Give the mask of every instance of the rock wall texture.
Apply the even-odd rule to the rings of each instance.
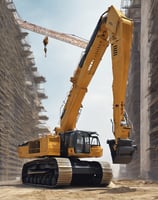
[[[142,5],[141,13],[144,17],[142,19],[142,26],[141,31],[142,37],[141,41],[142,45],[141,68],[145,67],[144,73],[141,74],[142,81],[146,82],[147,86],[146,91],[146,98],[141,92],[141,104],[146,103],[145,98],[147,99],[147,103],[145,111],[141,113],[141,121],[143,122],[145,114],[149,122],[146,126],[144,122],[144,125],[147,129],[144,131],[142,122],[141,127],[141,136],[144,140],[147,145],[142,147],[141,158],[141,169],[142,175],[146,176],[147,178],[156,179],[158,180],[158,27],[157,23],[158,17],[158,0],[153,0],[148,2],[143,0]],[[145,160],[145,164],[143,161],[143,156]],[[147,75],[144,74],[146,69]],[[142,44],[146,43],[146,45]],[[146,154],[143,152],[147,152]],[[143,82],[142,87],[143,89]]]
[[[129,116],[129,118],[132,122],[133,127],[132,128],[132,134],[131,138],[135,141],[135,143],[137,146],[137,152],[134,154],[133,161],[125,167],[127,167],[127,172],[126,176],[131,177],[138,177],[140,174],[140,84],[141,86],[140,79],[140,73],[141,75],[140,68],[140,38],[141,18],[141,1],[137,0],[138,1],[131,1],[126,13],[129,18],[133,19],[134,23],[134,27],[133,40],[131,55],[131,63],[129,73],[126,102],[126,109]]]
[[[30,50],[30,45],[26,43],[25,37],[28,33],[21,32],[19,28],[14,19],[14,15],[16,11],[13,4],[11,0],[0,0],[0,180],[14,179],[18,176],[20,176],[22,163],[23,161],[18,159],[17,154],[17,145],[22,142],[32,138],[37,137],[37,133],[44,131],[38,128],[39,123],[39,113],[43,107],[40,100],[46,96],[38,90],[41,83],[45,81],[44,77],[38,75],[37,70],[34,63],[34,59],[31,51]]]
[[[121,1],[126,5],[126,14],[134,20],[134,35],[132,53],[131,64],[131,68],[129,74],[129,80],[128,84],[127,93],[126,108],[130,118],[133,123],[132,137],[137,145],[137,150],[132,162],[125,167],[123,165],[122,171],[125,176],[137,178],[139,177],[147,179],[154,179],[158,180],[158,77],[157,73],[158,69],[158,28],[157,24],[158,16],[158,0],[145,1],[147,0],[125,0]]]

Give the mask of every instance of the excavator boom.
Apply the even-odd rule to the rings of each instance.
[[[105,51],[109,44],[111,45],[112,68],[113,74],[113,104],[114,132],[115,140],[107,140],[110,147],[112,158],[114,163],[128,163],[131,161],[134,150],[134,147],[131,140],[129,138],[131,128],[127,118],[126,112],[124,107],[125,103],[126,88],[128,77],[128,70],[130,62],[130,51],[132,42],[133,22],[125,17],[122,13],[117,10],[112,6],[111,6],[108,11],[103,14],[100,18],[87,47],[71,80],[73,84],[69,94],[61,116],[60,123],[60,127],[56,127],[55,130],[56,134],[63,133],[67,131],[73,130],[76,128],[76,124],[80,108],[82,107],[82,102],[85,95],[88,89],[88,86],[96,71],[103,56]]]
[[[106,15],[102,15],[97,25],[86,49],[84,54],[81,59],[73,76],[70,80],[71,80],[72,84],[73,84],[69,94],[60,119],[60,128],[55,128],[56,133],[67,132],[65,131],[73,130],[76,128],[76,124],[80,108],[82,107],[82,102],[85,95],[88,89],[88,86],[94,75],[96,70],[98,67],[104,53],[109,44],[109,39],[107,29],[105,24],[106,20]]]

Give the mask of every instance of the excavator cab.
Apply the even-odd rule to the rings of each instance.
[[[100,141],[99,140],[98,135],[96,132],[92,132],[76,130],[74,131],[68,131],[64,133],[60,134],[61,142],[61,155],[65,157],[91,157],[92,155],[96,157],[100,157],[101,154],[102,156],[102,149],[100,145]]]

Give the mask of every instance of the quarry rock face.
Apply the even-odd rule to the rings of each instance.
[[[42,77],[37,75],[37,68],[35,67],[34,58],[30,49],[30,45],[26,41],[27,33],[21,31],[14,18],[14,15],[16,11],[11,1],[0,0],[0,5],[0,180],[4,180],[13,179],[20,176],[21,172],[22,164],[23,160],[19,160],[17,156],[17,146],[24,141],[37,137],[38,133],[43,131],[38,128],[39,120],[39,113],[43,107],[41,104],[41,98],[46,96],[39,96],[39,87],[40,83],[44,81]]]
[[[124,4],[124,8],[126,12],[127,16],[134,20],[134,26],[133,45],[131,53],[131,64],[129,73],[129,77],[127,89],[126,105],[126,109],[131,120],[133,124],[132,137],[134,139],[137,146],[137,150],[134,157],[132,162],[125,166],[123,166],[121,171],[123,172],[124,176],[132,178],[142,178],[147,179],[158,180],[158,80],[157,76],[158,68],[158,33],[157,35],[158,29],[157,23],[158,15],[158,1],[154,0],[150,1],[142,0],[131,0],[129,1],[122,1]]]

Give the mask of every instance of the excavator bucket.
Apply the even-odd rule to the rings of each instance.
[[[119,139],[117,145],[116,142],[113,138],[113,140],[108,140],[107,142],[109,145],[111,153],[112,159],[114,164],[127,164],[132,161],[133,153],[134,153],[136,149],[136,145],[133,145],[133,141],[129,139]]]

